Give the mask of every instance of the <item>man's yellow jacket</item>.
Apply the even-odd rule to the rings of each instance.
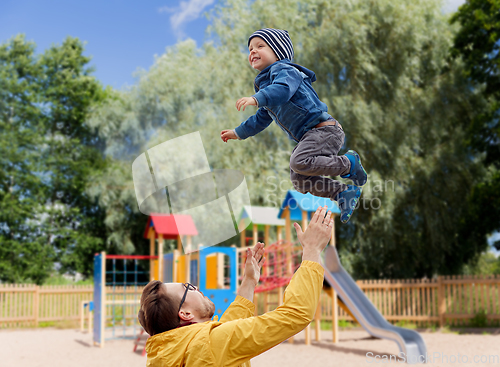
[[[323,282],[324,271],[321,265],[315,262],[303,261],[301,265],[292,278],[284,294],[284,303],[274,310],[259,316],[254,316],[255,306],[252,302],[240,296],[230,305],[219,321],[209,321],[185,326],[152,336],[148,340],[146,345],[147,367],[223,367],[235,366],[250,367],[250,359],[266,351],[291,337],[306,327],[312,320],[318,303]]]

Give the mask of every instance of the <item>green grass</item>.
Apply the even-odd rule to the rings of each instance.
[[[459,331],[453,330],[452,331],[448,325],[445,326],[440,329],[441,334],[442,333],[448,334],[452,334],[459,335]]]
[[[483,328],[488,326],[488,321],[487,314],[485,310],[480,310],[480,311],[476,313],[474,317],[470,320],[469,325],[471,327]]]
[[[58,321],[42,321],[38,323],[38,327],[33,324],[29,324],[25,325],[17,326],[16,329],[22,329],[27,328],[29,329],[37,327],[40,328],[47,328],[66,329],[79,328],[79,320],[62,320]]]
[[[84,280],[76,281],[69,279],[58,273],[53,273],[44,283],[43,285],[93,285],[93,279],[89,278]]]
[[[402,320],[397,322],[393,325],[400,327],[408,329],[412,329],[413,330],[417,329],[417,324],[414,323],[406,320]]]
[[[437,332],[439,329],[438,325],[434,324],[431,324],[429,328],[431,332]]]
[[[338,326],[341,328],[350,328],[359,327],[359,324],[344,320],[339,320]],[[321,320],[320,324],[321,330],[327,331],[332,329],[332,321],[325,320]],[[313,321],[311,325],[312,329],[315,329],[315,322]]]
[[[43,328],[47,328],[54,327],[56,326],[56,322],[54,321],[49,321],[45,322],[39,322],[39,323],[38,327]]]

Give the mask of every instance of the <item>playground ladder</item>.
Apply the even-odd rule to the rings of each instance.
[[[134,343],[133,353],[134,352],[136,352],[138,346],[144,341],[142,353],[141,355],[144,356],[146,355],[146,350],[145,348],[148,337],[149,339],[149,334],[145,334],[145,330],[143,329],[141,329],[141,331],[138,335]]]

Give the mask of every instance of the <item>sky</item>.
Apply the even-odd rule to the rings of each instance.
[[[154,55],[162,55],[168,46],[174,45],[180,40],[192,37],[200,46],[206,39],[205,30],[209,23],[204,14],[215,6],[217,0],[151,0],[147,1],[115,0],[88,0],[84,1],[58,0],[0,0],[0,42],[4,43],[17,34],[24,33],[28,41],[35,41],[37,53],[41,53],[54,44],[61,44],[67,36],[77,37],[86,43],[84,55],[92,57],[91,65],[96,69],[94,75],[105,85],[109,85],[118,90],[134,84],[134,72],[138,69],[148,69],[154,64]],[[445,0],[443,11],[448,13],[456,10],[465,0]]]
[[[91,65],[96,69],[94,75],[104,84],[119,89],[125,86],[134,84],[133,74],[138,68],[147,69],[154,64],[154,56],[163,54],[167,46],[172,46],[182,39],[193,38],[200,46],[205,38],[205,30],[209,22],[203,14],[215,6],[216,0],[154,0],[146,1],[88,0],[84,1],[58,0],[0,0],[0,42],[4,43],[17,34],[24,33],[27,39],[36,43],[36,50],[39,54],[54,44],[61,44],[67,36],[77,37],[86,43],[84,55],[92,57]]]

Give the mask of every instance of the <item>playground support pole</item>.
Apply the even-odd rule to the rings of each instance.
[[[332,247],[336,247],[335,229],[335,214],[332,214],[334,220],[332,224],[332,232],[331,237],[330,244]]]
[[[180,255],[179,251],[178,250],[174,250],[173,253],[173,263],[172,270],[173,268],[172,281],[174,283],[178,282],[177,271],[178,273],[178,263]]]
[[[264,295],[264,313],[267,313],[269,310],[269,292],[265,292]],[[264,241],[265,245],[269,245],[269,231],[270,227],[269,225],[265,225],[264,234]],[[265,272],[264,276],[267,277],[268,275],[268,269],[269,268],[265,267]]]
[[[240,247],[242,248],[246,247],[246,228],[243,228],[240,233]],[[242,221],[241,219],[239,228],[240,228],[244,225],[243,220]]]
[[[150,231],[150,256],[155,256],[155,233],[152,231]],[[153,277],[154,277],[154,273],[153,269],[154,265],[154,260],[151,258],[149,262],[150,264],[150,281],[154,280]]]
[[[321,297],[319,302],[318,305],[315,316],[315,341],[318,341],[318,343],[321,339]]]
[[[191,253],[192,249],[191,236],[189,235],[187,236],[186,245],[185,260],[186,282],[190,283],[191,281],[191,276],[190,278],[191,272]]]
[[[255,246],[257,244],[258,238],[258,226],[255,224],[253,224],[253,245],[251,246]]]
[[[100,318],[101,328],[99,348],[104,348],[105,338],[105,332],[106,310],[106,252],[102,251],[101,254],[102,269],[101,278],[101,282],[102,286],[100,292],[101,290],[101,305],[100,303],[101,311],[101,320]]]
[[[311,328],[310,324],[308,324],[305,330],[305,343],[306,345],[310,345],[311,343]],[[302,227],[304,231],[305,231],[308,225],[308,215],[306,211],[302,210]]]
[[[287,247],[286,245],[286,259],[285,264],[287,264],[287,268],[286,275],[291,277],[292,273],[292,268],[291,247],[292,241],[291,224],[290,211],[288,207],[284,209],[285,217],[285,226],[286,224],[285,233],[285,238],[288,245]],[[295,338],[291,337],[288,340],[289,343],[293,343]],[[280,289],[281,296],[280,294],[280,300],[282,303],[282,294]]]
[[[195,247],[197,252],[196,257],[197,263],[198,265],[196,270],[197,274],[196,277],[197,281],[197,285],[199,286],[201,281],[200,280],[200,268],[199,263],[200,265],[200,253],[202,246],[201,244],[197,244]]]
[[[224,254],[220,253],[216,253],[217,259],[216,263],[217,265],[216,269],[217,273],[217,285],[218,289],[224,289]]]
[[[279,287],[278,290],[278,305],[281,305],[283,302],[283,287]],[[277,241],[280,242],[282,241],[282,226],[277,226]]]
[[[292,252],[292,245],[291,247],[292,242],[291,221],[289,208],[288,207],[284,209],[286,224],[285,240],[290,245],[285,247],[287,248],[286,257],[287,270],[286,275],[291,277],[293,275],[292,268],[292,260],[291,256]]]
[[[321,339],[321,296],[320,294],[320,299],[318,304],[315,316],[315,341],[319,342]]]
[[[181,254],[182,252],[182,244],[181,237],[179,234],[177,237],[177,249]]]
[[[334,343],[338,343],[338,310],[337,293],[332,287],[332,342]],[[335,216],[336,215],[332,214],[334,219],[332,227],[332,231],[330,245],[334,247],[336,247],[335,233]]]
[[[264,232],[264,241],[265,245],[269,245],[269,233],[270,227],[269,225],[265,225]]]
[[[159,233],[161,234],[158,234],[159,238],[158,239],[158,279],[159,281],[163,281],[163,249],[164,245],[163,234]]]

